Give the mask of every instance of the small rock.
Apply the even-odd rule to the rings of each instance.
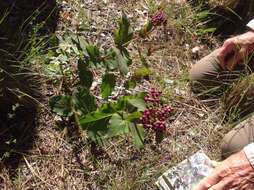
[[[196,47],[198,46],[194,47],[192,50],[192,53],[196,54],[197,53],[200,51],[200,47]]]

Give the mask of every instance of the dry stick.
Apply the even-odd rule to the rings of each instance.
[[[37,177],[44,183],[52,187],[54,186],[50,184],[40,177],[35,171],[29,163],[25,157],[24,155],[23,157],[28,167],[33,175]]]
[[[13,89],[7,88],[7,90],[8,90],[15,95],[17,96],[19,95],[15,93],[19,93],[23,96],[25,96],[36,102],[45,109],[47,110],[48,114],[51,114],[51,111],[43,104],[35,98],[31,96],[26,93],[23,92],[18,89]]]
[[[201,111],[205,111],[199,108],[197,108],[195,107],[182,102],[176,101],[176,100],[174,101],[185,106],[187,106],[196,110]],[[205,112],[207,114],[208,114],[206,109]]]
[[[21,185],[21,187],[24,187],[26,183],[27,184],[29,182],[32,177],[33,176],[29,176]]]

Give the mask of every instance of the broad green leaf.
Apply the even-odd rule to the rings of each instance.
[[[135,107],[128,102],[128,99],[131,97],[129,96],[123,96],[125,97],[120,97],[117,102],[116,104],[116,108],[118,111],[123,110],[124,110],[130,113],[131,112],[132,112],[136,111],[136,107]]]
[[[85,88],[88,89],[90,89],[91,86],[93,81],[93,76],[92,72],[88,70],[86,63],[84,62],[80,59],[79,58],[78,65],[78,73],[81,85]]]
[[[102,63],[104,63],[104,59],[102,59],[103,55],[103,52],[102,54],[97,46],[88,46],[87,45],[86,50],[88,54],[89,55],[85,57],[86,61],[87,64],[88,62],[89,67],[94,68],[95,68],[100,71],[103,72],[105,72],[105,68],[103,67]]]
[[[84,125],[84,127],[82,126],[83,129],[87,130],[87,135],[97,144],[101,146],[107,146],[108,144],[108,140],[107,136],[108,130],[107,123],[108,125],[108,119],[103,119],[95,122]]]
[[[133,139],[138,149],[140,149],[144,148],[144,129],[142,125],[137,125],[133,123],[130,123],[130,128],[132,136]]]
[[[115,48],[113,48],[115,55],[115,59],[116,59],[118,64],[118,68],[120,72],[122,75],[126,75],[129,71],[129,70],[128,66],[131,65],[132,61],[129,56],[128,51],[125,49],[124,49],[120,51],[119,49]]]
[[[124,11],[122,13],[122,17],[119,21],[119,23],[120,29],[115,31],[115,35],[114,39],[115,43],[118,47],[122,48],[122,44],[123,45],[131,40],[132,40],[133,34],[133,30],[131,26],[130,27],[130,23]]]
[[[85,117],[81,119],[79,120],[81,121],[79,121],[81,125],[88,123],[95,122],[101,120],[103,120],[109,118],[114,114],[112,113],[103,113],[99,111],[95,111],[97,112],[94,112],[90,114],[85,115]]]
[[[106,103],[108,104],[103,104],[101,108],[99,110],[87,115],[83,118],[81,119],[79,123],[80,123],[83,130],[87,130],[88,135],[92,140],[100,145],[104,146],[107,145],[107,141],[108,136],[107,136],[109,128],[108,127],[108,122],[112,116],[116,113],[115,107],[113,103]]]
[[[108,127],[108,131],[106,136],[109,137],[113,137],[119,135],[125,135],[129,134],[130,130],[129,128],[130,122],[126,120],[122,120],[124,119],[117,113],[113,114],[113,115],[109,121]]]
[[[129,99],[128,102],[133,105],[133,106],[138,108],[138,111],[142,111],[146,108],[146,104],[144,100],[142,99]]]
[[[101,88],[102,92],[102,98],[107,98],[114,90],[115,85],[116,81],[115,76],[114,74],[107,74],[109,73],[106,74],[103,76]]]
[[[65,116],[72,116],[73,113],[71,107],[71,96],[56,96],[54,97],[49,100],[49,104],[52,110],[53,111],[57,113],[58,115]]]
[[[137,109],[137,107],[131,104],[132,103],[128,100],[135,99],[144,99],[144,98],[146,95],[146,93],[141,93],[137,94],[128,96],[126,96],[119,98],[117,103],[115,107],[115,109],[119,111],[120,110],[124,110],[130,112],[128,113],[135,112]],[[140,108],[141,110],[141,107]]]
[[[81,92],[77,91],[78,90],[74,91],[74,92],[71,99],[71,104],[75,111],[79,113],[79,115],[83,116],[96,110],[97,108],[97,103],[95,99],[89,92],[87,89],[83,89]]]
[[[105,119],[110,118],[113,114],[117,112],[118,111],[114,108],[117,107],[112,103],[106,103],[108,104],[103,104],[99,110],[94,112],[90,114],[85,115],[81,120],[80,118],[80,124],[84,124],[92,122],[94,122]]]

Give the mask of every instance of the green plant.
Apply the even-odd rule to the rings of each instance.
[[[126,87],[135,86],[133,78],[127,82],[129,67],[132,62],[127,47],[130,43],[139,39],[139,37],[134,38],[133,30],[125,13],[123,12],[122,17],[119,22],[119,29],[115,31],[114,41],[116,46],[101,51],[99,47],[88,45],[87,41],[79,36],[71,37],[69,41],[71,45],[60,47],[55,51],[50,53],[56,55],[48,59],[48,68],[52,68],[56,75],[60,75],[66,84],[66,78],[70,79],[73,73],[70,69],[70,61],[73,54],[78,58],[77,69],[79,81],[76,83],[69,82],[70,85],[76,88],[71,95],[61,95],[53,97],[49,101],[49,105],[53,111],[62,116],[74,116],[77,124],[82,134],[84,129],[92,140],[100,145],[107,145],[110,138],[121,135],[131,135],[135,143],[139,149],[143,147],[144,143],[144,129],[139,119],[142,115],[141,111],[146,108],[145,97],[145,93],[121,97],[115,104],[111,102],[104,104],[98,109],[98,104],[90,91],[91,86],[94,80],[91,69],[96,69],[100,74],[102,80],[101,89],[101,97],[104,99],[108,98],[114,90],[116,84],[117,72],[119,72],[121,78],[126,81]],[[140,35],[143,39],[156,26],[167,23],[161,9],[154,18],[141,30]],[[146,75],[148,68],[139,71]],[[86,136],[84,135],[84,139],[86,142]],[[61,81],[60,86],[64,83]]]

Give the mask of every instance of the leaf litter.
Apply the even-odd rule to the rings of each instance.
[[[114,100],[121,96],[150,90],[151,86],[158,86],[165,94],[165,99],[172,102],[172,106],[176,110],[176,114],[167,121],[170,123],[166,137],[160,145],[155,144],[154,139],[145,139],[146,143],[145,150],[140,152],[127,138],[117,139],[106,148],[102,148],[91,143],[92,156],[89,152],[71,120],[55,122],[53,116],[42,111],[38,125],[37,133],[33,147],[25,156],[16,171],[22,177],[19,185],[24,189],[69,189],[74,190],[87,189],[91,190],[110,189],[156,189],[155,182],[159,176],[171,166],[181,161],[201,148],[215,158],[214,154],[218,152],[219,135],[213,139],[207,139],[213,132],[213,128],[217,126],[216,115],[211,113],[202,102],[197,102],[189,88],[188,83],[183,78],[187,69],[198,59],[210,51],[210,47],[205,44],[199,51],[198,57],[191,57],[192,48],[199,47],[198,37],[190,44],[188,35],[182,34],[175,28],[177,23],[168,23],[166,34],[163,28],[153,32],[143,48],[142,53],[146,54],[149,47],[157,47],[156,51],[146,58],[150,65],[151,74],[148,80],[142,79],[133,90],[125,90],[123,81],[116,81],[117,87],[109,98]],[[59,1],[61,8],[61,19],[58,25],[58,36],[66,30],[73,32],[78,28],[89,44],[96,44],[103,49],[109,47],[113,44],[114,32],[118,25],[117,21],[121,16],[123,8],[136,31],[142,28],[152,14],[152,7],[148,0],[135,1],[113,0],[81,0],[77,1]],[[134,51],[132,71],[140,68],[140,59],[135,54],[136,50],[134,45],[129,46]],[[18,178],[17,174],[12,180],[7,177],[4,186],[8,188],[16,188],[17,184],[13,180]],[[98,88],[103,81],[95,80],[92,85],[94,95],[99,96]],[[178,8],[188,5],[181,1],[181,4],[173,4]],[[99,101],[103,99],[98,96]],[[182,43],[191,45],[186,46]],[[170,6],[170,2],[166,4]]]

